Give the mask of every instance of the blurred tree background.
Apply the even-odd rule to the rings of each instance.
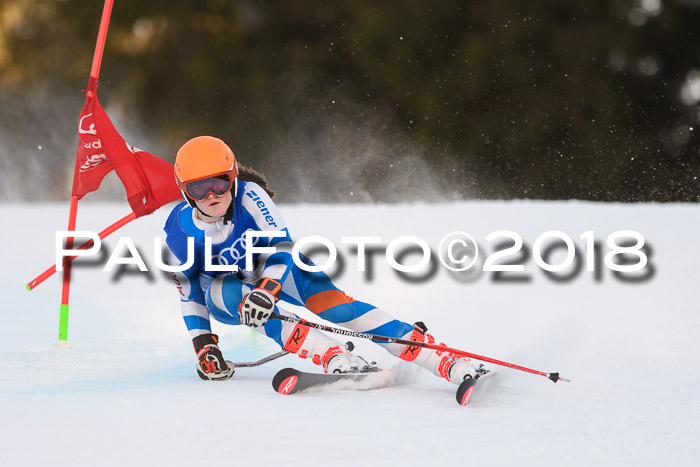
[[[172,161],[179,145],[195,135],[208,134],[224,138],[242,162],[265,172],[283,202],[383,202],[505,198],[576,199],[611,201],[699,201],[700,189],[700,0],[472,1],[385,1],[115,0],[100,77],[99,98],[128,142]],[[83,103],[103,2],[99,0],[0,0],[0,168],[6,176],[0,200],[67,200],[77,142],[77,118]]]

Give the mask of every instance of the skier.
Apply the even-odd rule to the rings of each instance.
[[[178,151],[175,164],[175,178],[185,200],[174,208],[165,225],[166,243],[182,266],[188,261],[188,238],[194,238],[194,262],[182,272],[172,273],[181,299],[181,310],[199,361],[198,374],[204,380],[226,380],[234,374],[233,365],[224,359],[216,335],[211,332],[210,317],[229,325],[246,325],[271,338],[283,348],[322,366],[325,373],[357,372],[368,369],[367,362],[342,344],[320,331],[307,326],[269,318],[272,312],[290,316],[294,315],[275,306],[279,300],[305,307],[322,318],[356,331],[432,343],[434,339],[421,322],[411,325],[396,319],[386,312],[370,304],[353,299],[337,288],[324,272],[308,272],[296,266],[292,259],[292,241],[284,220],[272,200],[274,194],[263,175],[238,163],[232,151],[221,139],[201,135],[185,143]],[[456,384],[475,376],[475,369],[469,358],[440,353],[431,349],[394,344],[378,344],[401,359],[415,363]],[[254,270],[245,271],[245,232],[278,232],[277,237],[258,237],[254,247],[275,247],[275,253],[253,254]],[[238,266],[238,273],[207,270],[206,264]],[[207,264],[205,238],[211,239],[211,259]],[[302,255],[299,260],[313,264]]]

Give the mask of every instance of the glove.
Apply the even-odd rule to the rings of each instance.
[[[254,289],[243,297],[238,309],[239,317],[242,324],[255,328],[264,326],[270,315],[274,310],[275,304],[279,299],[281,291],[281,285],[278,281],[268,278],[263,278],[258,283]]]
[[[193,345],[199,361],[199,365],[197,371],[201,379],[206,380],[214,380],[219,381],[231,378],[235,371],[233,364],[229,361],[225,361],[221,352],[217,345],[218,341],[218,336],[214,334],[205,334],[197,336],[193,340]]]

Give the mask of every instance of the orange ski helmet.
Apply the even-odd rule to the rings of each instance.
[[[230,190],[234,198],[237,196],[238,168],[236,159],[231,149],[220,139],[209,136],[200,136],[187,141],[178,151],[175,162],[175,177],[179,188],[184,198],[192,207],[196,207],[195,200],[203,200],[211,193],[219,196]]]

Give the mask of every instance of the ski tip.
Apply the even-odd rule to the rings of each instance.
[[[296,385],[298,381],[298,373],[295,369],[291,368],[285,368],[285,369],[278,371],[276,375],[273,377],[272,384],[274,390],[279,393],[287,395],[293,393]]]
[[[298,381],[298,376],[294,375],[286,378],[277,389],[280,394],[287,395],[291,393],[296,385]]]
[[[460,402],[460,405],[465,406],[467,405],[470,399],[474,389],[474,386],[472,386],[464,393]]]
[[[476,383],[476,379],[468,379],[462,382],[458,388],[456,395],[457,402],[462,406],[466,406],[469,402],[472,396]]]

